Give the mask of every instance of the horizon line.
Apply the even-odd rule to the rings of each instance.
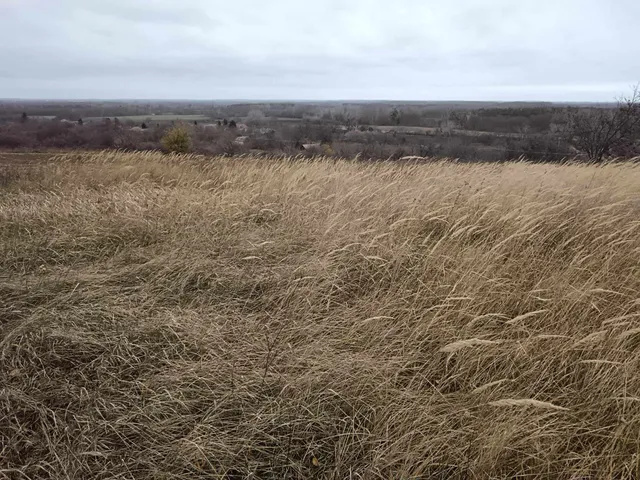
[[[567,105],[576,104],[615,104],[615,101],[593,100],[494,100],[490,99],[482,100],[459,100],[454,99],[444,100],[431,100],[383,99],[350,99],[346,98],[326,99],[261,99],[257,98],[203,99],[177,98],[137,98],[133,97],[127,98],[66,98],[62,97],[54,98],[37,98],[3,97],[0,102],[6,101],[15,102],[23,101],[30,102],[53,102],[57,101],[72,102],[183,102],[214,103],[329,103],[440,103],[444,104],[459,103],[492,103],[501,104],[516,103],[533,104],[538,103]]]

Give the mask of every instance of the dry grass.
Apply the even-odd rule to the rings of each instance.
[[[602,166],[509,164],[469,165],[441,162],[425,165],[366,164],[350,162],[167,157],[156,154],[103,153],[61,157],[52,163],[4,174],[0,196],[0,478],[55,479],[335,478],[636,478],[640,473],[640,167],[628,164]]]

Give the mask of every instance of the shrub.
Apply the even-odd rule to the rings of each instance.
[[[17,134],[0,132],[0,147],[5,148],[18,148],[26,146],[29,146],[29,139],[24,136],[20,136]]]
[[[178,126],[170,129],[161,140],[162,145],[166,151],[177,153],[186,153],[190,151],[191,147],[191,139],[187,130],[182,127]]]

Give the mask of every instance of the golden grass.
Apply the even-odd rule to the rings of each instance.
[[[104,153],[61,156],[48,164],[3,172],[0,200],[0,478],[129,478],[133,479],[348,478],[637,478],[640,473],[640,166],[630,165],[460,164],[444,161],[424,165],[233,158],[166,157],[159,154]]]

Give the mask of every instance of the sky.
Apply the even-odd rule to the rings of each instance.
[[[126,99],[369,100],[483,100],[612,101],[640,81],[640,43],[637,36],[640,0],[190,0],[0,0],[0,98],[47,99]]]

